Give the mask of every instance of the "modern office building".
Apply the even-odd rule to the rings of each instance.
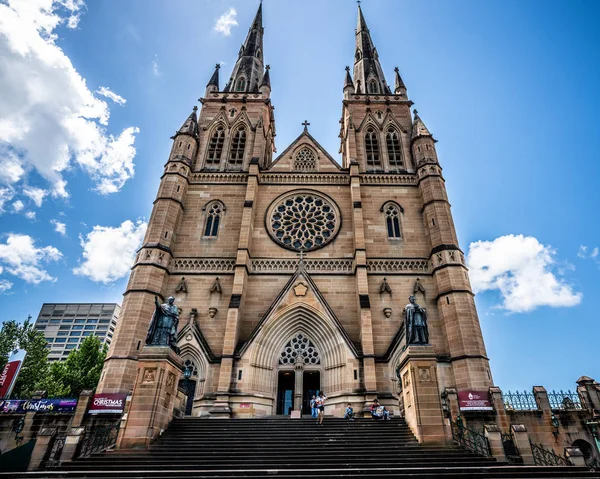
[[[44,332],[50,351],[48,359],[52,361],[65,359],[72,350],[77,348],[84,338],[91,335],[96,335],[105,343],[110,346],[121,309],[117,303],[44,303],[39,314],[35,324],[36,329]]]

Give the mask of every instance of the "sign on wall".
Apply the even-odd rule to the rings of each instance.
[[[11,413],[22,414],[33,411],[47,413],[73,413],[76,408],[78,399],[74,398],[70,398],[68,399],[50,399],[28,400],[0,400],[0,413]]]
[[[459,391],[458,394],[459,407],[461,411],[489,411],[493,410],[490,400],[488,391]]]
[[[126,394],[95,394],[88,411],[89,414],[118,414],[123,413],[126,399]]]
[[[1,374],[0,375],[0,398],[8,398],[13,388],[26,355],[26,351],[22,349],[15,349],[12,353]]]

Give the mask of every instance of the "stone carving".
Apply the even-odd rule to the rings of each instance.
[[[349,184],[351,178],[346,173],[334,174],[323,174],[301,173],[263,173],[260,178],[260,184],[343,184],[341,185]]]
[[[145,255],[144,259],[146,260],[150,260],[152,253],[152,251],[147,249],[145,251]]]
[[[173,388],[175,383],[175,376],[173,373],[169,373],[166,383],[167,388]]]
[[[196,173],[191,176],[191,183],[199,184],[206,183],[227,183],[246,184],[248,180],[248,173],[238,173],[234,174],[230,173],[214,173]]]
[[[218,311],[219,310],[215,307],[210,307],[208,310],[209,317],[211,318],[211,319],[215,317]]]
[[[187,293],[187,287],[184,276],[182,277],[180,281],[175,290],[176,293],[179,292]]]
[[[367,268],[368,272],[429,272],[429,260],[406,260],[371,260],[367,261]]]
[[[315,273],[323,273],[327,272],[338,273],[353,273],[353,261],[341,259],[323,260],[314,260],[304,259],[304,264],[305,270]],[[294,272],[298,269],[298,260],[288,260],[282,259],[278,260],[270,259],[256,259],[251,262],[252,272],[265,273]]]
[[[304,283],[300,282],[293,288],[295,296],[306,296],[308,289],[308,288]]]
[[[361,184],[377,184],[400,185],[412,185],[416,184],[416,177],[413,175],[383,175],[370,173],[368,174],[363,174],[360,178]]]
[[[426,291],[426,290],[422,284],[420,282],[420,278],[417,278],[413,287],[413,294],[415,295],[419,292],[421,292],[425,297]]]
[[[155,295],[155,311],[151,321],[146,340],[146,345],[151,346],[170,346],[173,350],[177,352],[176,339],[179,320],[179,308],[174,304],[175,298],[172,296],[168,298],[167,303],[161,305],[158,301],[158,297]]]
[[[451,250],[448,252],[450,261],[456,261],[455,256],[455,252]]]
[[[421,382],[427,382],[431,381],[431,377],[429,368],[419,368],[419,378]]]
[[[188,321],[189,325],[193,325],[198,314],[198,312],[197,308],[192,308],[190,312],[189,323]]]
[[[161,263],[163,262],[164,254],[164,252],[159,252],[158,257],[158,262]]]
[[[415,297],[411,295],[409,298],[409,303],[405,308],[405,321],[406,339],[407,345],[416,344],[429,344],[429,339],[426,310],[416,303]]]
[[[176,259],[172,264],[172,268],[174,272],[179,271],[210,272],[233,272],[235,265],[235,259],[213,259],[191,258],[189,259]]]
[[[144,373],[143,382],[144,383],[153,383],[155,380],[156,373],[156,369],[146,369]]]
[[[222,293],[222,289],[218,277],[216,277],[214,282],[209,291],[210,294],[215,293],[221,294]]]
[[[384,277],[381,285],[380,286],[380,290],[379,292],[380,294],[389,293],[391,297],[392,294],[392,292],[391,288],[387,282],[387,278]]]
[[[392,309],[387,307],[383,309],[384,314],[386,318],[390,318],[392,314]]]
[[[436,257],[437,257],[438,264],[442,264],[443,262],[443,258],[441,253],[436,253]]]

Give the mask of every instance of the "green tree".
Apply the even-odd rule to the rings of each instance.
[[[98,336],[88,336],[81,343],[78,349],[74,350],[70,353],[65,361],[53,363],[50,367],[49,372],[42,384],[44,389],[48,392],[49,397],[66,395],[77,398],[83,389],[95,389],[98,383],[108,348],[106,344],[103,345]]]
[[[17,348],[25,349],[27,354],[16,382],[12,393],[12,397],[21,398],[28,398],[38,389],[39,383],[46,377],[48,370],[48,364],[47,357],[49,352],[46,346],[46,341],[43,332],[36,330],[30,317],[21,324],[13,320],[4,322],[0,331],[0,368],[3,369],[8,359],[10,352]]]

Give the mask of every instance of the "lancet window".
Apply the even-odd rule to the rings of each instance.
[[[316,167],[316,158],[314,152],[309,148],[302,148],[297,154],[294,161],[294,169],[298,171],[315,171]]]
[[[368,168],[376,168],[380,167],[380,154],[379,143],[376,130],[372,127],[368,127],[366,131],[365,137],[366,161]]]
[[[224,207],[222,203],[218,201],[215,201],[208,206],[206,210],[206,220],[204,232],[204,237],[216,237],[218,233],[219,226],[221,222],[223,211],[224,213]]]
[[[208,151],[206,162],[206,167],[215,167],[219,165],[221,158],[224,143],[225,133],[223,126],[219,125],[214,131],[212,136],[209,142]]]
[[[298,333],[295,337],[291,339],[283,349],[280,355],[279,364],[284,365],[294,365],[299,359],[306,365],[316,365],[320,364],[320,354],[314,345],[304,333]]]
[[[244,92],[246,89],[246,80],[244,77],[240,77],[237,82],[236,89],[236,91],[240,92]]]
[[[393,128],[389,128],[386,135],[386,140],[390,169],[394,171],[400,171],[404,169],[404,165],[403,163],[400,142],[398,132]]]
[[[388,202],[383,206],[382,210],[384,214],[385,218],[388,237],[390,239],[401,239],[400,219],[400,215],[402,211],[400,206],[393,202]]]
[[[379,88],[376,80],[373,79],[368,82],[368,93],[373,94],[378,94],[379,92]]]
[[[232,141],[230,158],[229,162],[231,165],[242,166],[243,162],[246,143],[246,132],[244,128],[240,127],[234,134]]]

